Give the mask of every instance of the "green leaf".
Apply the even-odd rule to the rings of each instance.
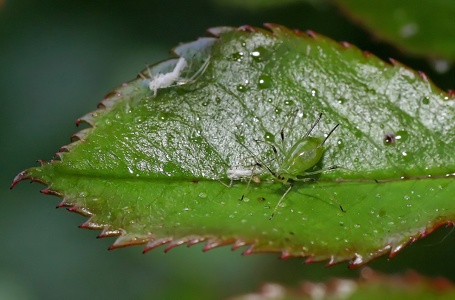
[[[450,59],[455,60],[455,25],[454,21],[455,11],[455,1],[451,0],[421,1],[416,2],[411,0],[398,1],[388,0],[376,1],[348,0],[337,0],[344,11],[363,24],[376,35],[401,48],[413,54]]]
[[[268,283],[263,285],[258,293],[242,295],[237,297],[231,298],[236,300],[247,299],[271,299],[270,294],[275,299],[314,299],[316,295],[318,299],[382,299],[386,298],[391,299],[453,299],[455,296],[455,286],[448,280],[444,278],[437,278],[435,279],[427,278],[415,272],[408,272],[403,275],[386,275],[375,272],[368,268],[363,268],[360,280],[355,280],[344,278],[334,278],[325,283],[305,281],[300,283],[298,288],[291,288],[274,283]]]
[[[294,32],[280,26],[267,24],[270,31],[251,27],[210,29],[214,36],[179,46],[173,51],[188,61],[175,85],[158,89],[156,97],[148,87],[149,79],[159,73],[169,75],[176,65],[177,58],[157,64],[106,96],[98,110],[80,119],[92,126],[75,134],[78,139],[58,153],[59,159],[19,173],[13,184],[28,178],[48,185],[44,192],[65,197],[60,205],[90,217],[81,227],[103,230],[100,236],[119,236],[111,248],[146,243],[145,251],[167,243],[167,250],[180,244],[206,242],[205,250],[232,243],[234,248],[249,245],[245,252],[281,252],[283,257],[306,256],[308,261],[330,260],[329,265],[348,259],[353,267],[389,252],[393,255],[405,245],[444,224],[451,224],[455,219],[454,183],[455,115],[454,95],[441,92],[424,76],[393,61],[391,65],[346,43],[339,44],[312,32]],[[274,218],[269,220],[274,208],[289,186],[274,177],[282,164],[283,154],[275,156],[270,145],[274,141],[280,147],[282,130],[284,148],[288,149],[304,136],[321,112],[322,118],[310,135],[321,138],[336,125],[341,124],[326,141],[323,158],[310,171],[322,170],[334,165],[340,167],[314,176],[315,182],[296,181],[276,211]],[[230,183],[227,172],[236,168],[260,174]]]

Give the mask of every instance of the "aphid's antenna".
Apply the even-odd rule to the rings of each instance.
[[[209,54],[207,58],[202,65],[190,78],[186,79],[182,79],[176,82],[176,85],[181,85],[189,83],[195,81],[197,77],[203,74],[206,70],[210,62],[211,56]],[[189,69],[191,69],[192,65],[192,61],[189,63],[191,64]]]
[[[297,109],[295,109],[292,113],[288,115],[288,120],[285,124],[291,123],[290,119],[291,121],[292,119],[292,123],[290,127],[292,127],[294,122],[296,118],[296,116],[299,110]],[[285,147],[284,140],[285,139],[284,132],[284,126],[285,126],[284,124],[280,131],[281,145],[282,150],[280,151],[284,152]]]
[[[336,124],[338,125],[335,125],[325,138],[325,139],[321,142],[322,143],[317,146],[318,148],[324,145],[324,144],[330,136],[340,124]]]
[[[312,126],[305,135],[304,138],[308,137],[313,130],[319,122],[321,120],[323,113],[320,113],[317,119]],[[324,143],[327,138],[326,138],[321,145]]]

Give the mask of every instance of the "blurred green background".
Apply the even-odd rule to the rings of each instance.
[[[18,171],[37,165],[36,159],[50,160],[59,147],[68,143],[72,134],[78,130],[73,123],[77,118],[93,110],[104,95],[123,82],[133,79],[146,65],[169,57],[168,50],[177,45],[204,35],[206,28],[222,25],[238,26],[246,24],[260,26],[265,22],[279,23],[292,28],[311,29],[334,39],[348,41],[383,58],[393,57],[414,68],[426,72],[437,85],[445,89],[453,88],[454,68],[443,74],[437,74],[424,59],[408,58],[402,53],[376,40],[329,5],[312,6],[304,2],[258,10],[227,7],[216,1],[105,1],[76,1],[30,0],[0,1],[0,125],[1,145],[0,224],[2,232],[0,251],[0,299],[170,299],[217,299],[257,290],[261,283],[273,281],[293,285],[303,280],[323,280],[334,276],[357,277],[360,270],[348,270],[346,263],[329,268],[324,267],[325,263],[304,264],[302,259],[279,260],[277,254],[242,256],[240,250],[234,252],[225,247],[202,253],[202,245],[175,248],[165,255],[161,248],[142,255],[140,246],[110,251],[106,250],[114,239],[95,239],[97,232],[77,228],[86,218],[53,208],[60,202],[59,198],[39,194],[42,185],[22,183],[11,192],[8,187]],[[392,259],[381,258],[368,265],[377,270],[392,273],[413,269],[429,276],[445,276],[455,282],[455,232],[450,228],[444,228],[408,247]]]

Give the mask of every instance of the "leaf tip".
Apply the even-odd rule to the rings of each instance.
[[[349,48],[353,46],[348,42],[346,41],[342,41],[338,43],[340,43],[340,45],[341,45],[345,48]]]
[[[307,30],[305,31],[308,36],[312,38],[317,38],[317,35],[315,31],[311,30]]]
[[[428,77],[425,72],[421,71],[418,71],[419,76],[420,74],[421,79],[425,81],[429,81]]]
[[[245,31],[246,32],[250,32],[252,33],[257,31],[256,28],[250,25],[244,25],[240,27],[239,26],[239,30]]]
[[[25,170],[17,174],[13,180],[12,184],[10,186],[10,190],[14,188],[18,183],[24,180],[32,179],[31,178],[31,177],[27,171],[28,170]]]

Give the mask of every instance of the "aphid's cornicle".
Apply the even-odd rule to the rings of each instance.
[[[288,150],[285,149],[284,144],[284,134],[283,130],[280,131],[280,135],[282,142],[282,147],[279,147],[271,143],[270,145],[277,158],[279,149],[283,157],[284,157],[279,165],[278,170],[274,171],[268,166],[260,160],[258,160],[263,167],[278,181],[289,186],[276,205],[269,219],[272,220],[278,208],[293,186],[293,181],[306,182],[315,181],[315,178],[307,177],[310,176],[320,174],[327,171],[333,170],[339,168],[336,166],[330,166],[324,169],[312,172],[305,172],[316,165],[322,157],[324,152],[324,145],[327,140],[340,124],[335,125],[325,138],[319,137],[310,137],[311,133],[319,122],[322,116],[322,112],[317,119],[305,135],[300,139]],[[241,143],[242,146],[255,157],[257,157],[246,146]],[[243,194],[241,200],[245,197]],[[344,211],[342,207],[339,208]]]

